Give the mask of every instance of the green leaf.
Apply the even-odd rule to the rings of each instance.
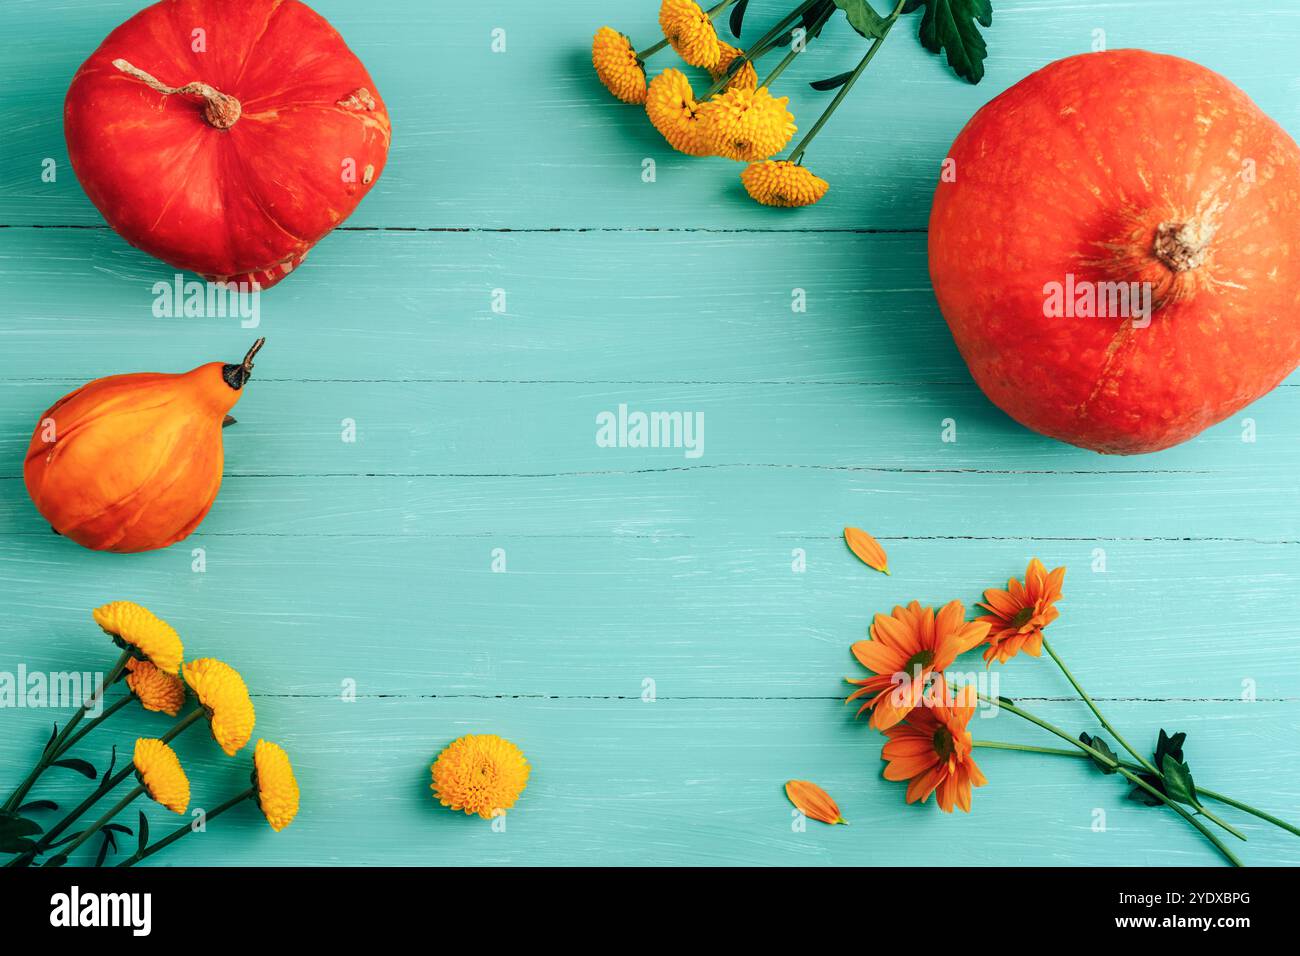
[[[111,832],[105,831],[96,858],[94,866],[98,867],[102,866],[112,844],[114,844],[115,840]]]
[[[0,812],[0,852],[9,853],[21,853],[32,848],[33,842],[28,838],[41,834],[44,830],[36,822],[9,811]]]
[[[149,826],[148,819],[143,810],[139,811],[138,840],[138,852],[143,852],[148,845],[149,831]]]
[[[1185,732],[1178,732],[1170,736],[1161,728],[1155,752],[1155,765],[1162,768],[1165,755],[1169,755],[1179,762],[1183,762],[1183,746],[1187,736]]]
[[[1186,764],[1179,761],[1170,753],[1166,753],[1160,766],[1164,776],[1164,791],[1170,799],[1197,807],[1201,807],[1190,770]]]
[[[750,0],[740,0],[732,9],[729,18],[729,24],[730,30],[734,38],[739,39],[741,35],[743,20],[749,1]]]
[[[877,13],[867,0],[835,0],[835,5],[844,11],[847,19],[851,26],[861,35],[869,39],[874,39],[883,37],[887,31],[888,20]]]
[[[825,79],[812,82],[809,84],[812,89],[821,92],[829,91],[841,87],[853,76],[854,70],[850,70]]]
[[[1118,758],[1108,745],[1105,740],[1099,737],[1092,737],[1085,732],[1079,734],[1079,740],[1084,744],[1098,751],[1118,763]],[[1087,754],[1093,763],[1105,774],[1109,775],[1117,772],[1118,766],[1108,764],[1092,754]]]
[[[29,802],[17,808],[18,814],[30,810],[41,810],[58,811],[58,804],[52,801],[43,799]]]
[[[973,84],[980,82],[984,75],[984,61],[987,56],[987,46],[979,30],[979,25],[989,28],[992,24],[992,0],[908,0],[903,9],[904,15],[925,7],[919,33],[922,44],[932,53],[946,52],[948,63],[955,73]]]
[[[79,758],[68,758],[55,761],[50,765],[76,771],[94,782],[98,777],[98,772],[94,766],[87,761]]]

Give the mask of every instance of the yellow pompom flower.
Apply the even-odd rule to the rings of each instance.
[[[663,71],[651,81],[646,102],[646,111],[653,125],[674,149],[692,156],[707,156],[709,152],[700,139],[697,115],[698,106],[689,80],[681,71],[669,68]]]
[[[207,713],[213,737],[227,755],[233,755],[250,740],[255,721],[255,712],[245,683],[237,671],[223,662],[208,657],[187,662],[182,669],[182,676],[192,690]]]
[[[167,673],[150,662],[132,659],[127,662],[126,681],[130,690],[139,700],[146,710],[165,713],[174,717],[178,714],[185,701],[186,693],[184,682],[177,677]]]
[[[717,65],[720,55],[720,42],[713,24],[707,13],[693,0],[663,0],[659,14],[659,23],[672,48],[690,65],[710,69]]]
[[[751,62],[745,62],[727,82],[725,89],[756,89],[758,81],[755,65]],[[725,42],[720,40],[720,56],[718,64],[710,72],[712,77],[715,81],[724,76],[734,60],[744,55],[744,51]]]
[[[298,813],[300,793],[287,753],[279,745],[259,739],[256,745],[254,756],[254,780],[257,790],[257,801],[261,810],[274,831],[279,832],[290,824]]]
[[[644,104],[647,94],[647,83],[643,65],[627,37],[621,33],[609,27],[601,27],[594,36],[592,48],[592,62],[600,81],[618,99],[626,103]]]
[[[783,207],[798,207],[814,204],[823,197],[829,188],[829,184],[801,165],[784,160],[774,161],[769,160],[749,165],[741,174],[742,183],[750,196],[763,205]]]
[[[711,152],[737,161],[754,162],[767,158],[784,149],[796,131],[793,115],[787,109],[788,97],[774,98],[765,86],[754,90],[732,88],[701,104],[698,111],[699,135]]]
[[[190,784],[174,751],[163,740],[140,738],[135,743],[133,761],[138,779],[152,799],[173,812],[183,814],[189,806]]]
[[[516,745],[498,736],[490,735],[466,735],[456,740],[440,753],[432,767],[432,789],[442,805],[487,819],[512,807],[527,784],[530,769],[523,753]]]
[[[92,612],[95,621],[119,646],[130,650],[155,664],[161,670],[172,675],[178,674],[183,658],[183,647],[180,637],[172,627],[141,605],[128,601],[115,601],[97,608]]]

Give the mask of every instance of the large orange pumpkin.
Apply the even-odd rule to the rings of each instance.
[[[1127,454],[1154,451],[1187,440],[1274,388],[1300,362],[1300,150],[1287,134],[1226,78],[1186,60],[1134,49],[1070,57],[1035,72],[982,108],[958,135],[934,198],[929,239],[930,272],[940,307],[977,383],[994,403],[1028,428],[1100,452]]]
[[[183,374],[145,373],[118,375],[97,379],[65,396],[43,414],[31,439],[24,466],[24,481],[33,503],[55,531],[90,549],[131,553],[162,548],[188,536],[207,515],[221,485],[224,459],[222,430],[253,370],[253,358],[265,340],[258,340],[240,364],[209,363]]]
[[[369,73],[327,21],[298,0],[164,0],[139,12],[112,32],[75,74],[65,101],[65,132],[71,161],[81,185],[112,228],[137,247],[173,265],[217,281],[248,282],[267,289],[303,261],[311,247],[348,216],[381,175],[391,135],[388,114]]]

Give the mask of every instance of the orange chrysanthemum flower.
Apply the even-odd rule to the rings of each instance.
[[[811,205],[820,200],[828,190],[829,184],[801,165],[784,160],[768,160],[750,165],[741,173],[742,182],[748,194],[759,203],[770,206],[790,208]]]
[[[129,649],[140,658],[149,660],[166,673],[177,674],[183,658],[183,645],[177,632],[166,622],[141,605],[128,601],[115,601],[97,608],[92,612],[94,620],[122,648]]]
[[[1037,658],[1041,653],[1043,635],[1041,631],[1060,615],[1053,604],[1062,597],[1061,590],[1066,569],[1063,565],[1048,573],[1037,557],[1029,562],[1023,584],[1013,577],[1009,581],[1007,590],[989,589],[984,592],[984,601],[977,605],[991,612],[976,619],[991,626],[983,659],[990,664],[995,658],[1002,664],[1022,651]]]
[[[177,756],[171,748],[161,740],[141,738],[135,742],[133,761],[138,779],[153,800],[176,813],[183,814],[189,805],[190,785]]]
[[[753,162],[763,160],[784,149],[796,131],[793,115],[787,109],[788,97],[774,98],[765,86],[754,90],[733,88],[717,95],[698,107],[701,141],[712,153],[738,161]]]
[[[187,662],[182,669],[182,677],[194,692],[208,716],[212,736],[226,754],[232,756],[249,741],[255,724],[255,711],[245,683],[237,671],[220,660],[205,658]]]
[[[967,686],[951,695],[940,677],[926,695],[924,705],[912,711],[901,724],[885,730],[888,740],[882,750],[882,759],[888,762],[882,775],[889,781],[908,781],[906,796],[907,803],[925,802],[933,792],[941,809],[950,813],[956,807],[965,812],[970,812],[972,787],[984,786],[988,782],[972,758],[973,740],[967,726],[976,708],[977,698],[974,688]]]
[[[165,672],[150,662],[132,659],[127,662],[126,682],[130,690],[140,701],[145,710],[162,712],[174,717],[178,714],[185,701],[186,693],[184,682],[179,678]]]
[[[432,767],[432,789],[442,805],[487,819],[512,807],[527,784],[530,768],[521,750],[514,744],[496,735],[466,735],[456,740],[441,752]]]
[[[651,81],[646,102],[646,111],[652,123],[674,149],[692,156],[708,155],[709,151],[703,144],[699,136],[698,106],[689,80],[681,71],[669,68],[663,71]]]
[[[727,83],[725,89],[756,89],[758,81],[756,70],[752,62],[748,61],[741,65]],[[712,78],[716,81],[723,76],[736,58],[743,56],[744,51],[725,42],[720,40],[720,55],[718,63],[710,71]]]
[[[279,745],[260,739],[256,745],[254,755],[254,780],[257,790],[257,802],[273,831],[280,832],[292,822],[299,810],[300,792],[288,755]]]
[[[644,104],[647,94],[647,84],[644,68],[628,38],[621,33],[609,27],[601,27],[594,35],[592,49],[592,63],[602,84],[622,102]]]
[[[710,69],[717,65],[721,52],[720,42],[710,16],[693,0],[663,0],[659,14],[659,23],[672,48],[690,65]]]
[[[932,676],[942,674],[960,654],[980,644],[988,634],[988,623],[964,621],[965,609],[959,601],[952,601],[935,613],[932,607],[922,607],[915,600],[906,607],[896,606],[891,615],[876,614],[870,629],[870,640],[856,642],[851,648],[854,655],[874,676],[848,681],[860,687],[847,700],[868,697],[858,713],[871,709],[871,727],[882,730],[896,725],[921,702],[924,691]]]

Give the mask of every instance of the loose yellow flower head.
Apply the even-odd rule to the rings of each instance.
[[[227,755],[233,755],[250,740],[255,721],[254,708],[243,678],[230,666],[216,659],[204,658],[187,662],[182,668],[182,676],[207,712],[213,737]]]
[[[643,66],[630,42],[626,36],[609,27],[601,27],[594,36],[592,48],[592,63],[602,84],[621,101],[629,103],[644,104],[647,94],[647,84]]]
[[[701,141],[697,116],[698,106],[689,80],[681,71],[669,68],[663,71],[651,81],[646,104],[647,113],[652,123],[673,148],[688,155],[699,156],[708,155],[709,151]]]
[[[150,662],[132,659],[127,662],[126,681],[130,690],[140,701],[144,709],[176,716],[184,704],[186,693],[184,682],[177,677],[167,673]]]
[[[135,742],[133,762],[139,779],[151,798],[174,813],[183,814],[189,806],[190,784],[174,751],[163,740],[140,738]]]
[[[826,194],[829,184],[801,165],[784,160],[776,161],[769,160],[749,165],[742,173],[741,177],[744,187],[750,196],[763,205],[785,207],[797,207],[814,204]]]
[[[758,82],[756,70],[752,62],[744,62],[727,83],[725,89],[756,89]],[[735,59],[743,55],[744,51],[729,44],[724,41],[720,41],[720,57],[717,66],[710,71],[712,77],[715,81],[722,77]]]
[[[254,752],[255,776],[258,804],[272,829],[277,832],[288,826],[298,813],[300,792],[287,754],[279,745],[259,739]]]
[[[530,771],[524,755],[516,745],[496,735],[466,735],[456,740],[440,753],[432,768],[432,789],[442,805],[487,819],[513,806],[527,783]]]
[[[133,650],[170,675],[177,675],[183,658],[183,645],[177,632],[168,624],[140,605],[129,601],[115,601],[95,609],[93,615],[96,623],[122,647]]]
[[[663,0],[659,14],[659,22],[665,37],[677,53],[690,65],[710,69],[716,66],[720,57],[720,42],[712,22],[706,12],[693,0]]]
[[[698,113],[700,137],[713,153],[738,161],[753,162],[765,159],[782,150],[789,142],[796,130],[793,116],[787,109],[788,97],[773,98],[765,86],[756,90],[732,88],[699,105]]]

